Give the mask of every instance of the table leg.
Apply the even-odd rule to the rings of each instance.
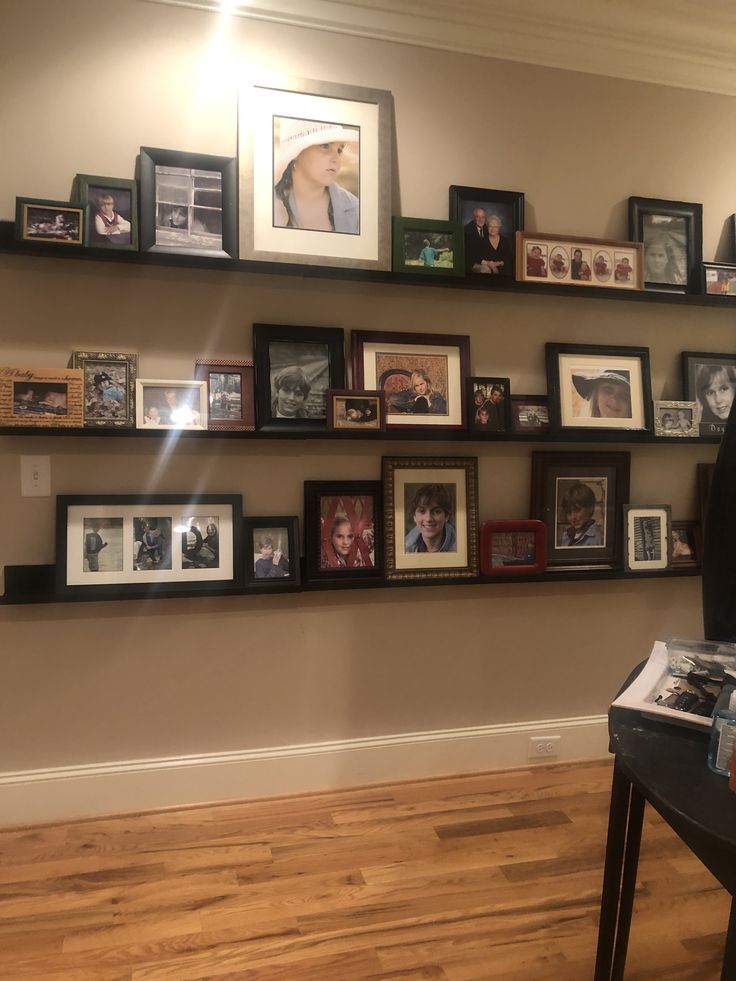
[[[644,801],[614,760],[607,843],[601,904],[597,954],[593,981],[616,981],[623,976],[632,911],[642,825]]]
[[[726,946],[725,950],[721,976],[721,981],[732,981],[736,976],[736,896],[732,900],[728,929],[726,937]]]

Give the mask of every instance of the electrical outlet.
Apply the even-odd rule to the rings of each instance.
[[[558,735],[554,736],[534,736],[530,737],[528,752],[528,759],[547,760],[558,757],[560,748],[561,737]]]

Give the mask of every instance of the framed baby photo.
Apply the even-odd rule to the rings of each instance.
[[[376,390],[331,390],[327,394],[327,427],[329,431],[340,432],[349,432],[353,435],[384,431],[386,427],[384,393]]]
[[[243,523],[245,542],[245,584],[248,589],[280,592],[299,588],[301,583],[301,571],[299,525],[298,518],[294,516],[244,518]]]
[[[208,425],[207,385],[205,381],[160,379],[136,379],[136,429],[182,430],[206,430]]]
[[[654,416],[654,432],[656,436],[670,438],[696,437],[700,435],[699,423],[700,411],[697,402],[665,400],[654,400],[653,404]]]
[[[508,378],[474,376],[466,379],[467,423],[469,432],[481,436],[488,434],[508,434],[511,430],[510,419],[510,383]]]
[[[236,158],[148,147],[141,147],[138,160],[138,171],[140,183],[140,251],[220,258],[237,257]]]
[[[242,497],[238,495],[143,495],[61,496],[57,498],[56,547],[56,591],[70,598],[104,598],[131,595],[157,595],[192,593],[225,588],[240,589],[243,583],[242,520]]]
[[[534,438],[549,433],[550,427],[548,397],[537,395],[519,395],[511,394],[510,399],[511,431],[515,437],[526,436]]]
[[[671,536],[671,509],[669,505],[638,507],[625,505],[623,510],[624,516],[625,547],[624,552],[626,572],[660,571],[670,568],[672,543]]]
[[[491,286],[498,276],[513,280],[515,272],[516,233],[524,228],[524,194],[519,192],[453,185],[449,189],[449,220],[461,224],[464,247],[465,271],[470,274],[486,277],[486,282]]]
[[[702,204],[641,197],[630,197],[628,202],[629,234],[632,240],[643,243],[644,251],[644,286],[649,290],[689,293],[702,293]]]
[[[543,521],[531,520],[490,520],[482,522],[480,535],[481,551],[481,574],[488,576],[512,576],[539,575],[546,570],[547,531]]]
[[[671,520],[671,560],[672,568],[694,568],[701,564],[702,543],[701,526],[700,522],[693,520]]]
[[[609,288],[621,290],[643,290],[642,267],[642,245],[632,241],[614,241],[591,238],[580,239],[567,236],[517,232],[516,279],[521,282],[595,288]]]
[[[82,369],[70,368],[60,371],[7,366],[0,368],[0,426],[9,427],[57,428],[82,427],[84,422],[84,378]]]
[[[255,429],[255,383],[253,362],[249,360],[233,359],[228,360],[210,359],[198,359],[195,363],[195,379],[206,382],[208,410],[208,429],[213,430],[230,430],[251,431]]]
[[[536,451],[532,454],[531,512],[533,517],[544,522],[547,530],[547,568],[615,568],[621,565],[621,508],[629,499],[630,454],[626,452],[574,452]]]
[[[460,430],[465,428],[466,412],[464,384],[469,373],[470,345],[468,336],[385,332],[352,331],[353,385],[371,390],[380,390],[385,394],[387,428],[419,429],[437,427]]]
[[[697,402],[699,413],[699,431],[701,436],[720,436],[724,433],[736,390],[736,355],[704,352],[682,352],[683,389],[687,400]]]
[[[703,262],[703,280],[704,292],[709,295],[726,297],[730,299],[736,298],[736,263],[713,263]]]
[[[253,337],[256,386],[257,425],[259,430],[267,432],[290,432],[294,434],[327,431],[327,394],[330,389],[345,389],[344,333],[342,328],[322,327],[300,327],[266,324],[253,324]]]
[[[21,243],[49,244],[57,244],[61,246],[82,246],[84,242],[85,208],[68,202],[20,197],[16,197],[15,239]]]
[[[77,174],[73,182],[71,200],[75,203],[86,207],[85,244],[90,247],[134,251],[138,251],[138,205],[137,184],[136,180]]]
[[[455,222],[400,217],[393,217],[393,271],[418,275],[431,275],[457,277],[465,276],[464,243],[462,226]]]
[[[136,424],[135,413],[135,389],[138,359],[136,354],[76,351],[72,353],[71,367],[81,369],[84,374],[84,426],[91,428],[109,427],[120,428],[134,428]]]
[[[476,458],[404,457],[383,457],[382,462],[386,556],[386,578],[390,580],[437,580],[477,577],[479,564],[478,525],[478,483]]]
[[[239,144],[240,258],[268,261],[385,270],[391,267],[392,156],[393,98],[389,91],[319,81],[291,78],[280,84],[258,81],[241,89],[239,111]]]
[[[653,432],[652,407],[648,348],[599,345],[586,345],[546,343],[546,364],[553,432],[579,432],[584,439],[589,431],[596,430],[596,439],[616,436],[622,431]]]
[[[380,481],[304,481],[304,507],[306,572],[308,580],[347,580],[381,577],[383,570],[383,524],[382,489]]]

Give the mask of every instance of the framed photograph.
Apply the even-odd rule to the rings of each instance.
[[[84,388],[84,426],[92,428],[104,427],[135,428],[135,387],[138,359],[136,354],[76,351],[72,353],[71,367],[83,370]]]
[[[628,290],[643,290],[643,278],[642,245],[634,241],[625,242],[588,238],[583,239],[557,235],[517,232],[516,243],[516,279],[521,282],[531,282],[597,288],[610,288]]]
[[[329,389],[343,390],[345,386],[344,336],[343,328],[319,327],[300,327],[264,324],[253,324],[258,430],[270,432],[289,431],[295,433],[303,433],[327,430],[327,393]]]
[[[511,422],[512,432],[515,436],[531,436],[548,434],[550,430],[548,396],[532,395],[511,395],[510,397]]]
[[[465,429],[465,410],[464,385],[469,373],[470,347],[468,336],[382,332],[352,331],[353,382],[356,387],[385,392],[387,427],[420,429],[428,426],[455,429]]]
[[[72,201],[86,208],[85,244],[91,247],[138,251],[138,205],[137,184],[135,180],[76,174],[72,188]]]
[[[139,158],[140,196],[140,248],[144,251],[215,257],[237,256],[236,158],[145,147],[141,147]]]
[[[17,197],[16,202],[15,237],[17,241],[27,243],[59,244],[65,246],[83,246],[84,240],[85,208],[76,206],[68,202]]]
[[[585,568],[592,567],[615,568],[621,564],[621,506],[629,501],[630,456],[628,452],[573,452],[535,451],[532,455],[532,485],[531,506],[532,516],[544,522],[547,530],[547,559],[549,568]]]
[[[698,500],[701,519],[701,528],[704,533],[705,529],[709,498],[715,470],[715,463],[698,463],[697,468]]]
[[[251,431],[255,429],[255,387],[253,361],[234,359],[227,360],[207,359],[198,359],[195,363],[195,379],[206,382],[207,387],[208,423],[209,430],[234,430]]]
[[[349,431],[354,434],[369,432],[384,431],[386,427],[384,393],[380,391],[364,390],[331,390],[327,394],[327,428],[331,431]]]
[[[393,221],[393,271],[420,275],[465,276],[465,269],[463,229],[459,223],[426,219],[409,218],[394,216]]]
[[[546,343],[546,362],[553,430],[599,431],[598,439],[606,431],[638,430],[644,432],[652,432],[652,407],[648,348],[599,345],[586,345]]]
[[[164,430],[188,429],[193,430],[206,430],[208,422],[207,385],[205,381],[157,379],[136,379],[136,428],[156,428]]]
[[[713,263],[703,262],[703,282],[704,292],[708,295],[715,295],[736,298],[736,263]]]
[[[480,436],[486,433],[507,433],[511,432],[510,417],[510,383],[508,378],[486,377],[473,376],[466,380],[467,415],[469,431]]]
[[[644,283],[646,289],[687,293],[700,293],[702,289],[702,204],[630,196],[628,209],[630,238],[644,244]]]
[[[697,403],[686,401],[654,400],[654,431],[656,436],[671,437],[696,437],[700,435],[699,422],[700,411]]]
[[[539,575],[545,571],[547,558],[547,531],[543,522],[538,520],[487,520],[481,524],[481,574],[488,576],[512,576]]]
[[[271,590],[298,589],[301,583],[299,521],[295,516],[244,518],[245,550],[245,582],[248,589]]]
[[[304,481],[305,550],[307,579],[321,580],[374,578],[383,575],[382,489],[380,481]]]
[[[671,562],[673,568],[681,568],[696,567],[701,564],[702,542],[701,527],[700,522],[692,520],[671,520]]]
[[[240,206],[240,256],[245,259],[388,270],[391,264],[392,148],[392,97],[389,91],[291,78],[282,85],[256,83],[241,92],[239,114]]]
[[[465,268],[467,273],[513,278],[515,271],[516,233],[524,229],[524,194],[517,192],[452,185],[449,189],[449,218],[462,225],[464,242]]]
[[[240,495],[145,495],[61,496],[57,498],[56,549],[56,592],[72,597],[116,598],[132,594],[163,595],[167,593],[196,592],[221,587],[241,588],[243,583],[242,523],[242,499]]]
[[[476,458],[384,457],[382,461],[386,555],[386,578],[392,580],[464,578],[477,576],[479,564],[478,535],[478,486]]]
[[[672,546],[671,533],[671,510],[670,505],[639,507],[624,505],[625,549],[625,569],[630,572],[663,570],[670,567]]]
[[[45,427],[81,427],[84,423],[84,385],[82,369],[70,368],[62,371],[11,367],[0,367],[0,426]]]
[[[736,355],[704,352],[682,352],[683,389],[687,400],[697,402],[700,414],[699,423],[700,436],[722,435],[725,431],[736,389]]]

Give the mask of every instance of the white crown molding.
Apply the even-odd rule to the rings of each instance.
[[[149,759],[0,773],[0,811],[2,826],[19,825],[211,802],[296,794],[393,781],[409,780],[530,765],[527,753],[531,735],[561,736],[560,755],[553,762],[601,758],[608,752],[607,716],[584,717],[433,731],[172,758]]]
[[[232,14],[259,20],[564,69],[731,95],[736,95],[736,4],[729,0],[657,0],[593,0],[582,6],[578,0],[558,0],[552,5],[541,5],[535,0],[394,0],[389,4],[383,0],[147,0],[153,2],[220,12],[225,8]]]

